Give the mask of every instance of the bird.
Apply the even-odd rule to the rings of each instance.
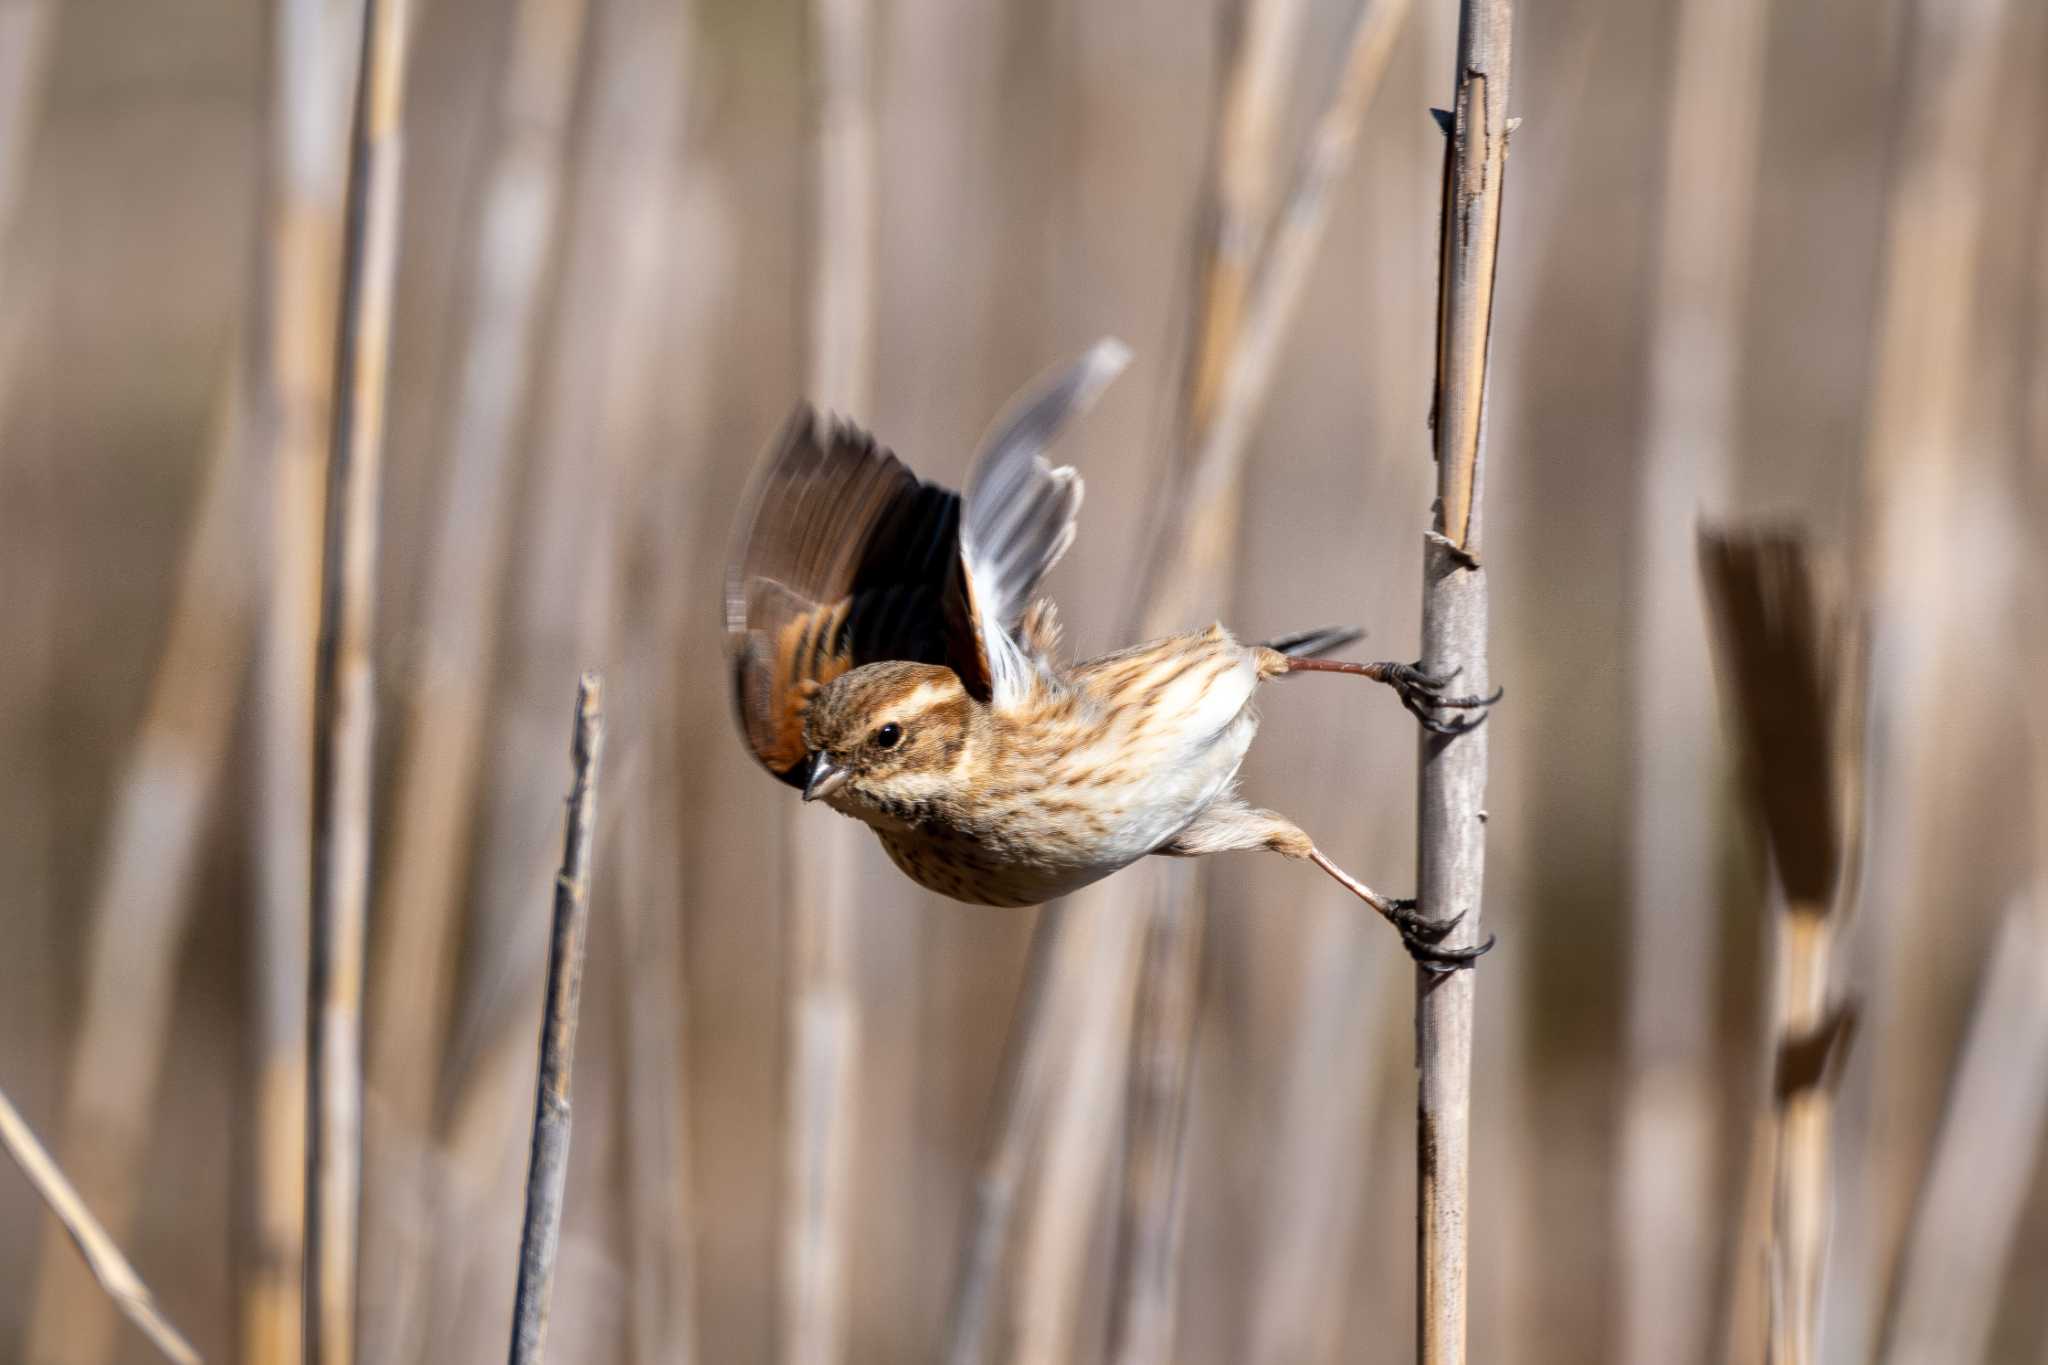
[[[770,445],[739,509],[723,590],[727,653],[738,731],[763,768],[787,785],[872,829],[895,866],[920,886],[967,904],[1023,908],[1067,895],[1148,856],[1196,857],[1234,850],[1265,850],[1314,864],[1395,926],[1417,964],[1435,972],[1467,967],[1493,943],[1453,950],[1440,943],[1452,925],[1421,919],[1411,900],[1386,897],[1339,867],[1291,820],[1238,795],[1238,772],[1259,724],[1252,702],[1263,683],[1307,671],[1347,673],[1386,683],[1428,730],[1454,736],[1481,722],[1498,696],[1458,696],[1416,664],[1343,662],[1322,657],[1364,633],[1337,628],[1246,644],[1219,623],[1077,662],[1062,662],[1057,607],[1036,589],[1073,541],[1084,485],[1074,469],[1049,463],[1047,448],[1129,362],[1128,348],[1107,337],[1069,364],[1042,375],[1014,398],[982,440],[963,494],[922,479],[860,426],[799,402]]]

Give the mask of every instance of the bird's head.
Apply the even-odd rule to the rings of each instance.
[[[919,663],[885,662],[855,668],[831,681],[812,698],[803,724],[808,766],[804,800],[828,799],[837,809],[864,818],[872,816],[912,823],[954,791],[979,707],[950,668]]]

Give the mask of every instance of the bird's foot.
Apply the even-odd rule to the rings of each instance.
[[[1431,675],[1418,665],[1387,662],[1371,665],[1377,672],[1374,676],[1394,689],[1404,706],[1426,730],[1434,734],[1450,736],[1462,734],[1484,723],[1487,709],[1501,700],[1505,690],[1497,687],[1490,695],[1445,696],[1445,690],[1455,678],[1457,670],[1445,675]],[[1448,720],[1434,713],[1441,710],[1457,710],[1468,713]]]
[[[1386,916],[1400,934],[1405,948],[1419,967],[1433,974],[1442,974],[1468,967],[1495,946],[1496,938],[1490,933],[1483,943],[1471,948],[1443,948],[1441,942],[1463,919],[1463,913],[1441,922],[1423,918],[1417,910],[1414,898],[1392,899]]]

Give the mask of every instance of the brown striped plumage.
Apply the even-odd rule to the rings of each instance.
[[[898,868],[921,885],[965,902],[1020,907],[1064,895],[1151,853],[1184,856],[1258,847],[1313,861],[1398,924],[1419,960],[1442,966],[1469,960],[1431,947],[1404,908],[1344,874],[1289,820],[1236,799],[1235,777],[1258,724],[1250,702],[1260,682],[1304,667],[1355,672],[1392,684],[1426,725],[1455,731],[1432,713],[1439,707],[1483,708],[1491,699],[1449,697],[1409,665],[1334,664],[1308,657],[1356,636],[1330,631],[1271,646],[1242,644],[1219,625],[1065,666],[1057,659],[1058,625],[1050,602],[1033,596],[1038,582],[1071,541],[1082,485],[1071,469],[1052,469],[1042,451],[1124,362],[1122,347],[1107,341],[1024,395],[986,439],[965,498],[918,478],[861,431],[800,409],[783,431],[744,514],[725,597],[736,706],[743,735],[772,774],[872,827]]]

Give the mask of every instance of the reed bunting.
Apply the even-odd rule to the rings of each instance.
[[[1429,730],[1452,735],[1481,722],[1493,697],[1445,695],[1446,680],[1401,663],[1341,663],[1316,656],[1357,639],[1359,631],[1321,631],[1263,644],[1243,644],[1219,624],[1076,663],[1060,662],[1054,605],[1033,592],[1073,539],[1083,486],[1073,469],[1051,467],[1043,452],[1128,361],[1122,344],[1104,339],[1075,363],[1026,389],[984,440],[964,496],[917,477],[865,432],[800,404],[777,437],[742,511],[724,593],[736,716],[746,742],[773,776],[872,828],[896,865],[919,885],[968,903],[1022,907],[1068,894],[1150,854],[1189,856],[1257,848],[1312,862],[1396,926],[1416,961],[1439,971],[1465,965],[1485,950],[1440,948],[1447,926],[1422,922],[1410,902],[1384,897],[1337,866],[1289,819],[1239,799],[1235,779],[1258,723],[1250,703],[1261,682],[1309,670],[1351,673],[1388,684]]]

